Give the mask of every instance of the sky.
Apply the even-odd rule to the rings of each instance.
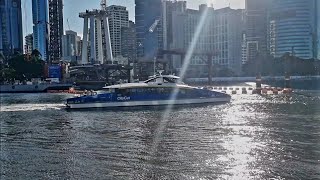
[[[69,22],[70,29],[77,32],[81,37],[83,26],[83,19],[79,18],[79,12],[83,12],[87,9],[100,9],[100,0],[64,0],[64,11],[63,9],[64,17],[64,30],[69,30],[69,25],[68,27],[67,18]],[[230,7],[235,9],[244,8],[245,4],[244,0],[187,0],[188,8],[194,9],[198,9],[198,5],[206,3],[210,6],[213,5],[213,7],[217,9],[230,6]],[[22,0],[23,25],[24,37],[28,34],[32,33],[32,8],[31,4],[32,0]],[[134,21],[134,0],[107,0],[108,5],[121,5],[127,7],[129,14],[129,19]]]

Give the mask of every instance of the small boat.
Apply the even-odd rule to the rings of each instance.
[[[109,86],[104,87],[102,90],[94,92],[92,91],[82,96],[68,99],[66,104],[67,108],[72,109],[102,108],[123,107],[152,106],[171,105],[188,105],[192,104],[215,103],[230,102],[231,96],[227,94],[203,88],[189,86],[180,81],[179,77],[172,75],[163,75],[160,73],[143,82],[135,83],[128,83]]]

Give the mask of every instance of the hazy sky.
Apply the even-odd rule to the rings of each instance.
[[[64,0],[64,29],[68,31],[67,18],[69,21],[70,29],[79,33],[82,34],[83,24],[83,20],[78,17],[79,12],[83,12],[87,9],[100,9],[100,0]],[[210,7],[212,3],[214,8],[220,8],[227,7],[230,3],[231,8],[244,8],[244,0],[187,0],[188,8],[198,9],[199,4],[207,3]],[[23,26],[24,36],[27,34],[32,33],[32,11],[31,4],[32,0],[22,0],[23,18]],[[129,11],[129,18],[134,21],[134,0],[107,0],[109,5],[113,4],[118,5],[126,6]]]

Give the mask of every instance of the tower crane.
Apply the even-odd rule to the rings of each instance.
[[[67,21],[68,29],[71,30],[70,28],[69,19],[67,19]]]
[[[101,0],[101,4],[100,2],[101,8],[102,10],[106,10],[107,6],[107,1],[105,0]]]

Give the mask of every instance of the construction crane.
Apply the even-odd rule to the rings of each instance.
[[[71,30],[70,28],[69,19],[67,19],[67,21],[68,29]]]
[[[160,21],[159,19],[156,19],[154,23],[153,23],[149,29],[149,32],[152,33],[153,33],[155,29],[158,25]]]
[[[106,10],[107,6],[107,4],[106,0],[101,0],[101,4],[100,2],[101,8],[102,10]]]

